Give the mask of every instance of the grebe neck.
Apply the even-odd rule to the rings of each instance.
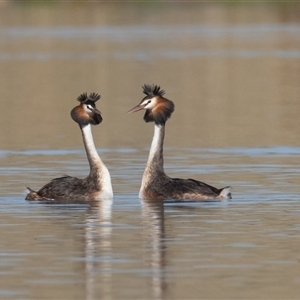
[[[101,188],[101,191],[104,196],[102,197],[111,198],[113,195],[110,173],[105,165],[99,156],[95,146],[92,134],[91,125],[90,124],[86,125],[80,125],[81,131],[82,131],[83,141],[86,152],[90,167],[90,173],[88,177],[91,181],[97,182],[98,187]]]
[[[154,129],[154,134],[151,145],[148,159],[146,167],[143,174],[142,182],[139,194],[139,197],[143,199],[145,195],[145,192],[148,188],[154,182],[159,178],[165,178],[166,176],[163,166],[164,161],[163,160],[163,146],[165,131],[165,126],[161,125],[155,124]]]
[[[91,125],[90,124],[86,125],[80,126],[82,132],[83,140],[86,152],[90,167],[91,171],[94,170],[98,170],[103,164],[103,163],[99,156],[95,147],[95,146],[92,134]]]
[[[151,169],[153,173],[153,171],[164,171],[163,166],[164,162],[163,157],[163,147],[165,132],[165,125],[155,124],[154,127],[154,135],[152,141],[148,159],[146,169],[147,170]]]

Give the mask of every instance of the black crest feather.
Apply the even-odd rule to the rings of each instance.
[[[97,93],[90,93],[89,97],[87,94],[88,93],[84,93],[80,95],[77,99],[80,103],[87,103],[89,101],[95,102],[99,100],[101,96]]]
[[[165,91],[159,88],[161,87],[153,84],[152,85],[146,84],[145,84],[141,87],[143,88],[143,93],[149,97],[162,96],[165,94]]]

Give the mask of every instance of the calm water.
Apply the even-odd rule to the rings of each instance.
[[[300,225],[299,167],[300,155],[300,100],[300,42],[299,5],[291,5],[151,4],[76,4],[35,5],[2,4],[0,12],[0,75],[2,114],[0,121],[0,235],[0,299],[298,299],[300,294],[299,251]],[[175,102],[176,110],[167,124],[165,147],[165,169],[169,176],[198,179],[219,187],[229,185],[233,187],[233,201],[157,205],[139,202],[138,192],[153,132],[153,124],[144,124],[141,113],[129,115],[125,113],[142,99],[141,85],[145,83],[156,83],[166,90],[166,96]],[[69,116],[79,94],[94,91],[103,95],[98,105],[104,118],[102,125],[92,128],[99,153],[111,172],[115,196],[113,200],[92,204],[61,204],[31,203],[24,200],[26,186],[37,189],[53,178],[66,174],[83,178],[89,171],[79,129]]]

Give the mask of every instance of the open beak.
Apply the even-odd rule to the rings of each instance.
[[[144,105],[138,104],[138,105],[129,110],[128,113],[136,112],[141,110],[145,108],[146,105]]]

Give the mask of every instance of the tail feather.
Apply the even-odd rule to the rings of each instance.
[[[220,190],[220,195],[219,193],[220,198],[227,199],[232,199],[231,190],[232,188],[230,186],[226,186],[228,187],[225,187]]]
[[[25,188],[27,188],[29,192],[26,196],[25,200],[40,200],[41,198],[36,191],[35,191],[28,187]]]

